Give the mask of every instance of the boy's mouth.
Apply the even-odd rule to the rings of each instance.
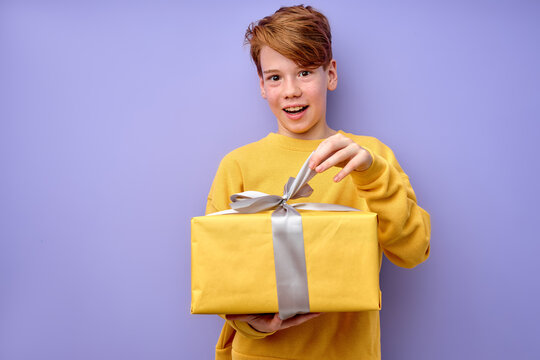
[[[298,106],[288,107],[283,109],[284,111],[290,114],[296,114],[301,112],[308,108],[308,105],[304,106]]]

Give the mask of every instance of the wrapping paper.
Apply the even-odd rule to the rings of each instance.
[[[195,314],[227,314],[274,313],[279,311],[276,284],[271,217],[271,210],[258,213],[194,217],[191,221],[192,264],[192,295],[191,312]],[[377,214],[362,211],[350,212],[316,211],[299,210],[302,217],[310,312],[339,312],[379,310],[381,306],[379,283],[380,248],[377,239]]]

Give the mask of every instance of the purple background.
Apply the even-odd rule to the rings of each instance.
[[[223,321],[216,316],[189,315],[190,291],[190,217],[203,214],[207,193],[221,157],[232,149],[276,131],[276,122],[259,93],[256,71],[242,42],[246,25],[270,13],[289,1],[201,1],[195,2],[151,1],[35,2],[3,0],[0,4],[0,204],[0,359],[210,359]],[[383,269],[382,351],[384,359],[536,359],[540,350],[538,259],[539,150],[540,80],[540,3],[533,1],[395,1],[311,2],[331,19],[339,79],[338,89],[329,95],[328,123],[334,128],[378,137],[393,149],[412,182],[420,204],[432,214],[432,253],[429,260],[413,270],[401,269],[384,260]]]

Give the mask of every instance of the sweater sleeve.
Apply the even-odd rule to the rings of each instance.
[[[359,195],[365,198],[369,210],[378,214],[378,235],[380,244],[387,258],[396,265],[406,268],[412,268],[426,260],[430,251],[430,215],[417,204],[416,197],[408,178],[397,161],[391,149],[380,142],[380,150],[376,152],[366,147],[373,159],[371,167],[364,171],[353,171],[351,175]]]
[[[228,155],[226,155],[221,161],[215,176],[209,193],[207,199],[206,214],[229,209],[230,199],[230,195],[243,191],[243,182],[241,170],[237,162]]]
[[[244,191],[243,186],[243,179],[241,170],[239,165],[230,155],[226,155],[222,160],[219,166],[211,187],[207,200],[207,204],[205,214],[209,214],[215,212],[225,210],[230,208],[230,195]],[[254,339],[258,339],[263,338],[274,333],[268,333],[260,332],[251,327],[247,322],[241,321],[235,321],[227,320],[222,313],[221,317],[226,320],[226,324],[244,336]]]

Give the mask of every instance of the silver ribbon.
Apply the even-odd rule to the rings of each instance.
[[[237,213],[255,213],[266,210],[275,209],[271,216],[275,269],[279,311],[279,316],[283,321],[295,315],[310,312],[308,287],[303,234],[301,214],[295,209],[323,211],[360,211],[360,210],[342,205],[322,203],[304,203],[288,204],[287,200],[308,197],[312,194],[313,190],[307,183],[317,173],[308,166],[312,153],[305,162],[295,178],[291,177],[285,185],[283,196],[271,195],[256,191],[247,191],[231,195],[231,209],[213,213],[208,215],[219,215]]]

